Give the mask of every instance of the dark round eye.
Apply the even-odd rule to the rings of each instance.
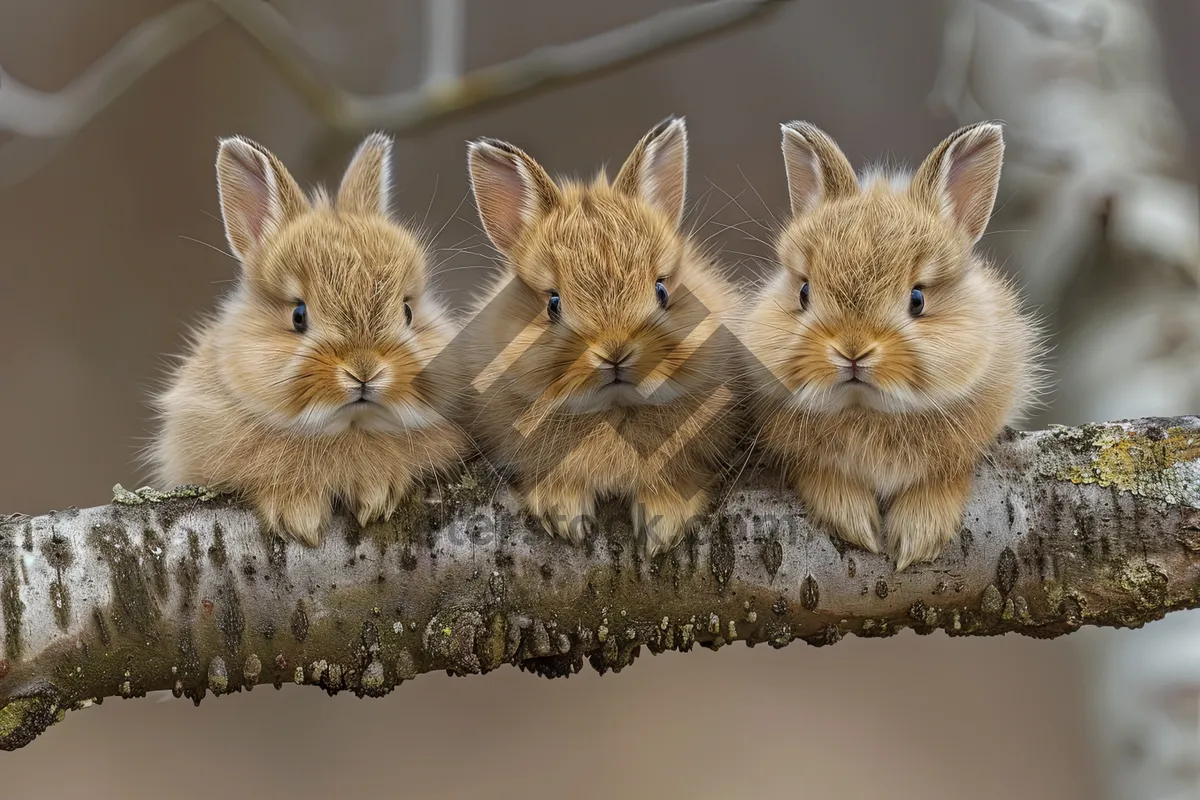
[[[298,332],[302,333],[306,331],[308,326],[308,318],[306,304],[300,301],[294,308],[292,312],[292,322],[294,329]]]
[[[655,290],[657,299],[661,307],[665,309],[667,306],[669,297],[668,292],[663,282],[660,280],[655,283]]]
[[[561,301],[558,293],[552,290],[549,294],[547,307],[550,320],[555,322],[559,319],[561,312]]]
[[[919,316],[923,313],[925,306],[925,298],[921,287],[914,287],[911,292],[910,297],[910,312],[913,317]]]
[[[404,303],[404,309],[405,319],[406,325],[412,325],[413,313],[410,305],[406,300]]]
[[[801,309],[806,310],[809,304],[810,291],[809,282],[804,282],[800,291],[800,299]]]

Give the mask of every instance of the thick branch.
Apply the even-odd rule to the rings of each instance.
[[[516,98],[566,82],[586,79],[727,29],[783,4],[783,0],[710,0],[663,11],[646,19],[571,43],[540,48],[518,58],[461,75],[451,74],[439,58],[428,62],[438,68],[418,88],[379,96],[360,96],[339,86],[307,51],[286,19],[263,0],[190,0],[141,24],[76,80],[59,92],[39,92],[0,72],[0,129],[28,137],[59,138],[73,135],[152,68],[227,18],[243,29],[314,114],[336,133],[355,136],[375,130],[408,131],[482,104]],[[0,165],[16,160],[26,168],[6,171],[2,180],[14,184],[34,171],[23,159],[8,159],[0,150]],[[445,14],[438,29],[450,36],[456,20]],[[446,48],[446,36],[428,46]]]
[[[530,528],[482,469],[469,469],[438,495],[415,499],[391,521],[364,528],[338,518],[320,548],[312,550],[263,534],[248,510],[197,490],[119,492],[112,505],[0,522],[0,614],[5,638],[0,673],[0,748],[24,746],[65,712],[116,695],[131,697],[166,688],[193,699],[290,681],[378,696],[423,672],[482,673],[508,663],[551,677],[572,674],[587,660],[599,671],[619,671],[641,652],[720,646],[737,640],[782,647],[799,638],[813,645],[832,644],[847,634],[886,638],[905,628],[958,635],[1020,634],[1052,638],[1087,624],[1135,628],[1172,610],[1200,606],[1200,417],[1145,420],[1023,434],[1009,431],[977,474],[963,533],[939,560],[895,575],[884,558],[847,548],[807,523],[793,496],[762,471],[747,470],[693,537],[650,565],[641,561],[624,511],[610,505],[602,511],[600,533],[579,549]]]

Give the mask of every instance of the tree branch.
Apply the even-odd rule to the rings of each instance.
[[[60,92],[39,92],[0,72],[0,129],[26,137],[60,139],[76,133],[148,71],[226,18],[239,25],[313,113],[339,135],[356,136],[378,129],[404,133],[485,103],[510,100],[562,84],[596,76],[724,30],[781,5],[787,0],[710,0],[667,10],[647,18],[573,43],[543,47],[515,59],[461,75],[450,74],[451,62],[441,62],[458,21],[452,13],[439,13],[431,28],[445,34],[428,46],[443,48],[437,60],[426,61],[432,71],[418,87],[394,94],[366,96],[347,91],[329,77],[302,44],[288,21],[264,0],[190,0],[141,24],[77,79]],[[0,182],[12,184],[28,177],[56,148],[40,147],[40,157],[32,165],[20,140],[0,149]],[[4,151],[16,146],[21,157],[11,157]]]
[[[1039,35],[1068,42],[1095,43],[1102,37],[1107,20],[1104,8],[1099,4],[1086,5],[1075,15],[1046,0],[981,0],[986,4],[1025,26],[1029,30]]]
[[[749,468],[684,545],[649,564],[641,562],[625,513],[610,505],[601,511],[600,533],[578,549],[529,527],[484,469],[473,467],[433,496],[415,499],[391,521],[363,528],[338,517],[319,549],[308,549],[262,533],[248,509],[192,487],[165,493],[117,489],[111,505],[0,521],[0,607],[4,640],[0,669],[0,748],[20,748],[68,711],[117,695],[129,698],[165,688],[194,699],[291,681],[376,697],[423,672],[485,673],[507,663],[550,677],[571,675],[587,660],[601,673],[627,666],[644,646],[652,652],[719,646],[738,640],[781,647],[799,638],[813,645],[833,644],[847,634],[883,638],[906,628],[960,635],[1058,636],[1084,625],[1135,627],[1173,610],[1200,606],[1200,416],[1007,434],[978,471],[962,536],[936,561],[895,575],[884,558],[847,548],[807,523],[794,498],[769,473]]]
[[[463,48],[466,30],[466,20],[464,0],[424,0],[423,11],[425,31],[422,82],[428,87],[457,79],[462,74]]]

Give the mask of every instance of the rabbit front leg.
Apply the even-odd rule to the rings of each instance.
[[[595,527],[595,499],[593,493],[585,488],[547,478],[528,485],[520,492],[526,509],[539,520],[548,534],[566,539],[576,545],[582,543]]]
[[[249,498],[269,531],[275,534],[296,539],[307,546],[314,547],[319,544],[321,534],[329,525],[332,515],[332,499],[320,490],[303,491],[294,486],[281,487],[269,486],[250,492]]]
[[[708,493],[700,488],[685,484],[681,486],[666,486],[644,487],[636,493],[633,509],[633,524],[635,533],[642,541],[644,557],[648,560],[653,559],[658,553],[669,551],[679,543],[708,504]]]
[[[934,560],[960,528],[971,485],[971,473],[948,476],[930,476],[910,487],[896,497],[887,514],[886,523],[889,552],[896,561],[896,571],[900,572],[915,562]]]
[[[364,527],[377,520],[389,520],[414,485],[414,474],[406,469],[396,470],[392,475],[378,475],[363,479],[355,489],[351,506],[360,527]]]
[[[807,515],[814,521],[831,527],[837,536],[849,543],[873,553],[880,553],[879,533],[881,525],[878,501],[873,488],[834,470],[813,469],[798,472],[793,478]]]

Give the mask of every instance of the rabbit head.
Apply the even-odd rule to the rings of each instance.
[[[239,136],[221,140],[217,161],[221,208],[228,240],[242,267],[235,290],[215,319],[220,377],[242,405],[269,425],[307,435],[331,434],[353,429],[395,431],[432,425],[447,399],[445,385],[428,365],[450,336],[444,310],[427,290],[427,256],[421,240],[389,217],[391,140],[380,133],[366,137],[353,157],[333,198],[318,190],[307,198],[280,160],[263,146]]]
[[[483,227],[507,263],[500,288],[482,312],[491,329],[486,339],[496,347],[494,368],[502,371],[506,390],[582,414],[616,407],[662,405],[711,385],[717,370],[717,350],[701,346],[718,326],[728,302],[726,287],[696,253],[681,226],[685,202],[687,155],[686,127],[682,118],[669,118],[644,135],[611,183],[602,172],[590,184],[567,182],[558,185],[532,157],[513,145],[489,138],[470,143],[468,155],[473,188]]]
[[[1016,313],[1016,296],[973,251],[988,222],[996,196],[1004,147],[1000,125],[986,122],[962,128],[941,142],[910,177],[867,172],[861,180],[830,136],[806,122],[784,124],[782,140],[793,217],[778,241],[779,270],[764,286],[747,328],[752,350],[793,404],[812,411],[833,411],[850,406],[865,406],[889,413],[946,409],[966,400],[985,377],[1004,343],[1023,337],[1002,327],[1024,325]]]

